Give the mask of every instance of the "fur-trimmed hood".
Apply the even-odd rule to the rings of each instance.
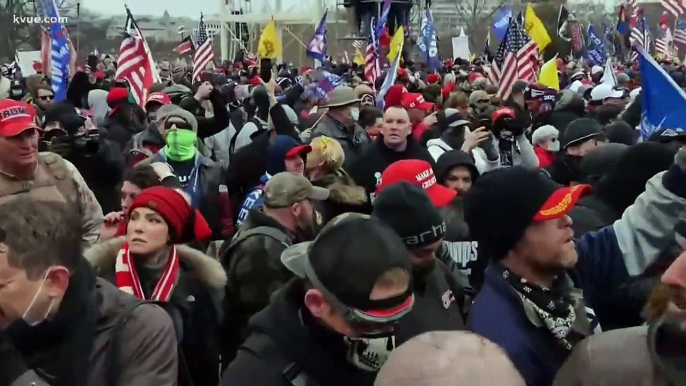
[[[216,260],[208,256],[201,252],[184,245],[175,245],[180,259],[200,281],[207,286],[219,289],[223,289],[227,282],[227,275],[220,263]],[[123,236],[98,244],[97,244],[85,251],[84,255],[96,271],[100,277],[115,270],[115,261],[119,251],[125,242],[125,237]]]
[[[367,202],[367,196],[364,188],[355,184],[351,177],[344,175],[332,175],[327,176],[322,179],[317,181],[313,181],[313,184],[317,186],[326,188],[330,190],[329,200],[334,203],[338,204],[355,205],[361,205]]]

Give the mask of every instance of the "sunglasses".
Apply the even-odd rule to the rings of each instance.
[[[54,95],[45,95],[43,96],[39,96],[37,97],[41,100],[52,100],[54,99]]]
[[[165,130],[169,130],[173,128],[173,127],[177,129],[188,130],[192,131],[193,129],[190,125],[184,122],[184,123],[171,122],[167,122],[166,124],[165,122]]]
[[[490,103],[490,99],[480,99],[479,101],[478,99],[476,103],[486,103],[484,104]]]

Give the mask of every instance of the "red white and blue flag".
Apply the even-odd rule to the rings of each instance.
[[[314,33],[314,34],[307,47],[307,51],[306,52],[307,56],[311,57],[322,62],[324,61],[327,55],[327,44],[326,35],[328,31],[327,23],[326,18],[327,18],[328,8],[322,17],[318,26]]]

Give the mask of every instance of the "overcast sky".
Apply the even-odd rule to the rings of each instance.
[[[200,12],[207,14],[218,14],[220,5],[219,0],[202,0],[198,1],[188,0],[138,0],[136,1],[127,1],[128,5],[134,15],[144,15],[161,16],[166,9],[172,17],[180,17],[185,16],[199,19]],[[120,0],[81,0],[82,6],[94,12],[109,15],[125,15],[124,2]]]

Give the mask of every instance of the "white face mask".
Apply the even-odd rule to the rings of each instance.
[[[376,372],[385,364],[391,351],[395,348],[395,336],[391,336],[372,338],[365,338],[361,337],[357,338],[345,337],[344,340],[347,346],[347,360],[356,367],[365,371]]]
[[[559,152],[560,148],[560,141],[556,139],[553,141],[551,141],[548,143],[547,150],[551,152]]]
[[[37,320],[35,321],[31,321],[27,320],[27,316],[29,312],[34,305],[41,291],[50,271],[47,271],[41,283],[32,300],[22,316],[22,318],[29,326],[33,327],[41,323],[46,320],[54,304],[54,300],[52,298],[49,306],[42,319]]]
[[[351,119],[356,122],[358,121],[359,117],[359,109],[360,108],[355,107],[351,108]]]

